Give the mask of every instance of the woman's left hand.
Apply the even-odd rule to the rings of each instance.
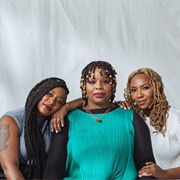
[[[152,176],[158,179],[162,179],[167,177],[166,172],[166,170],[161,169],[159,166],[151,162],[147,162],[146,164],[147,165],[143,167],[139,172],[139,177],[146,176]]]

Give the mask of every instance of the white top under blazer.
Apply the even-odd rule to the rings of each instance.
[[[166,127],[165,138],[162,133],[157,133],[153,126],[150,125],[150,123],[149,118],[146,118],[146,122],[149,128],[152,144],[153,151],[156,162],[156,164],[160,166],[163,170],[168,169],[176,167],[180,167],[180,110],[177,110],[171,107],[169,111],[169,116],[167,120],[167,125]]]

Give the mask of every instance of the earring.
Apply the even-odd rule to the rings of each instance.
[[[87,96],[86,91],[82,91],[82,100],[83,98],[82,106],[85,106],[87,103]]]

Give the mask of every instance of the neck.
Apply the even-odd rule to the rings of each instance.
[[[149,109],[148,107],[147,109],[143,110],[144,114],[148,117],[150,116],[152,108]]]
[[[91,109],[100,109],[109,108],[111,104],[109,101],[108,103],[104,104],[94,104],[88,103],[86,107],[86,108]]]

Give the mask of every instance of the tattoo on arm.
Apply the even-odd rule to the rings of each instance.
[[[5,150],[8,146],[7,147],[7,142],[10,136],[9,129],[9,125],[0,125],[0,151],[1,151]]]

